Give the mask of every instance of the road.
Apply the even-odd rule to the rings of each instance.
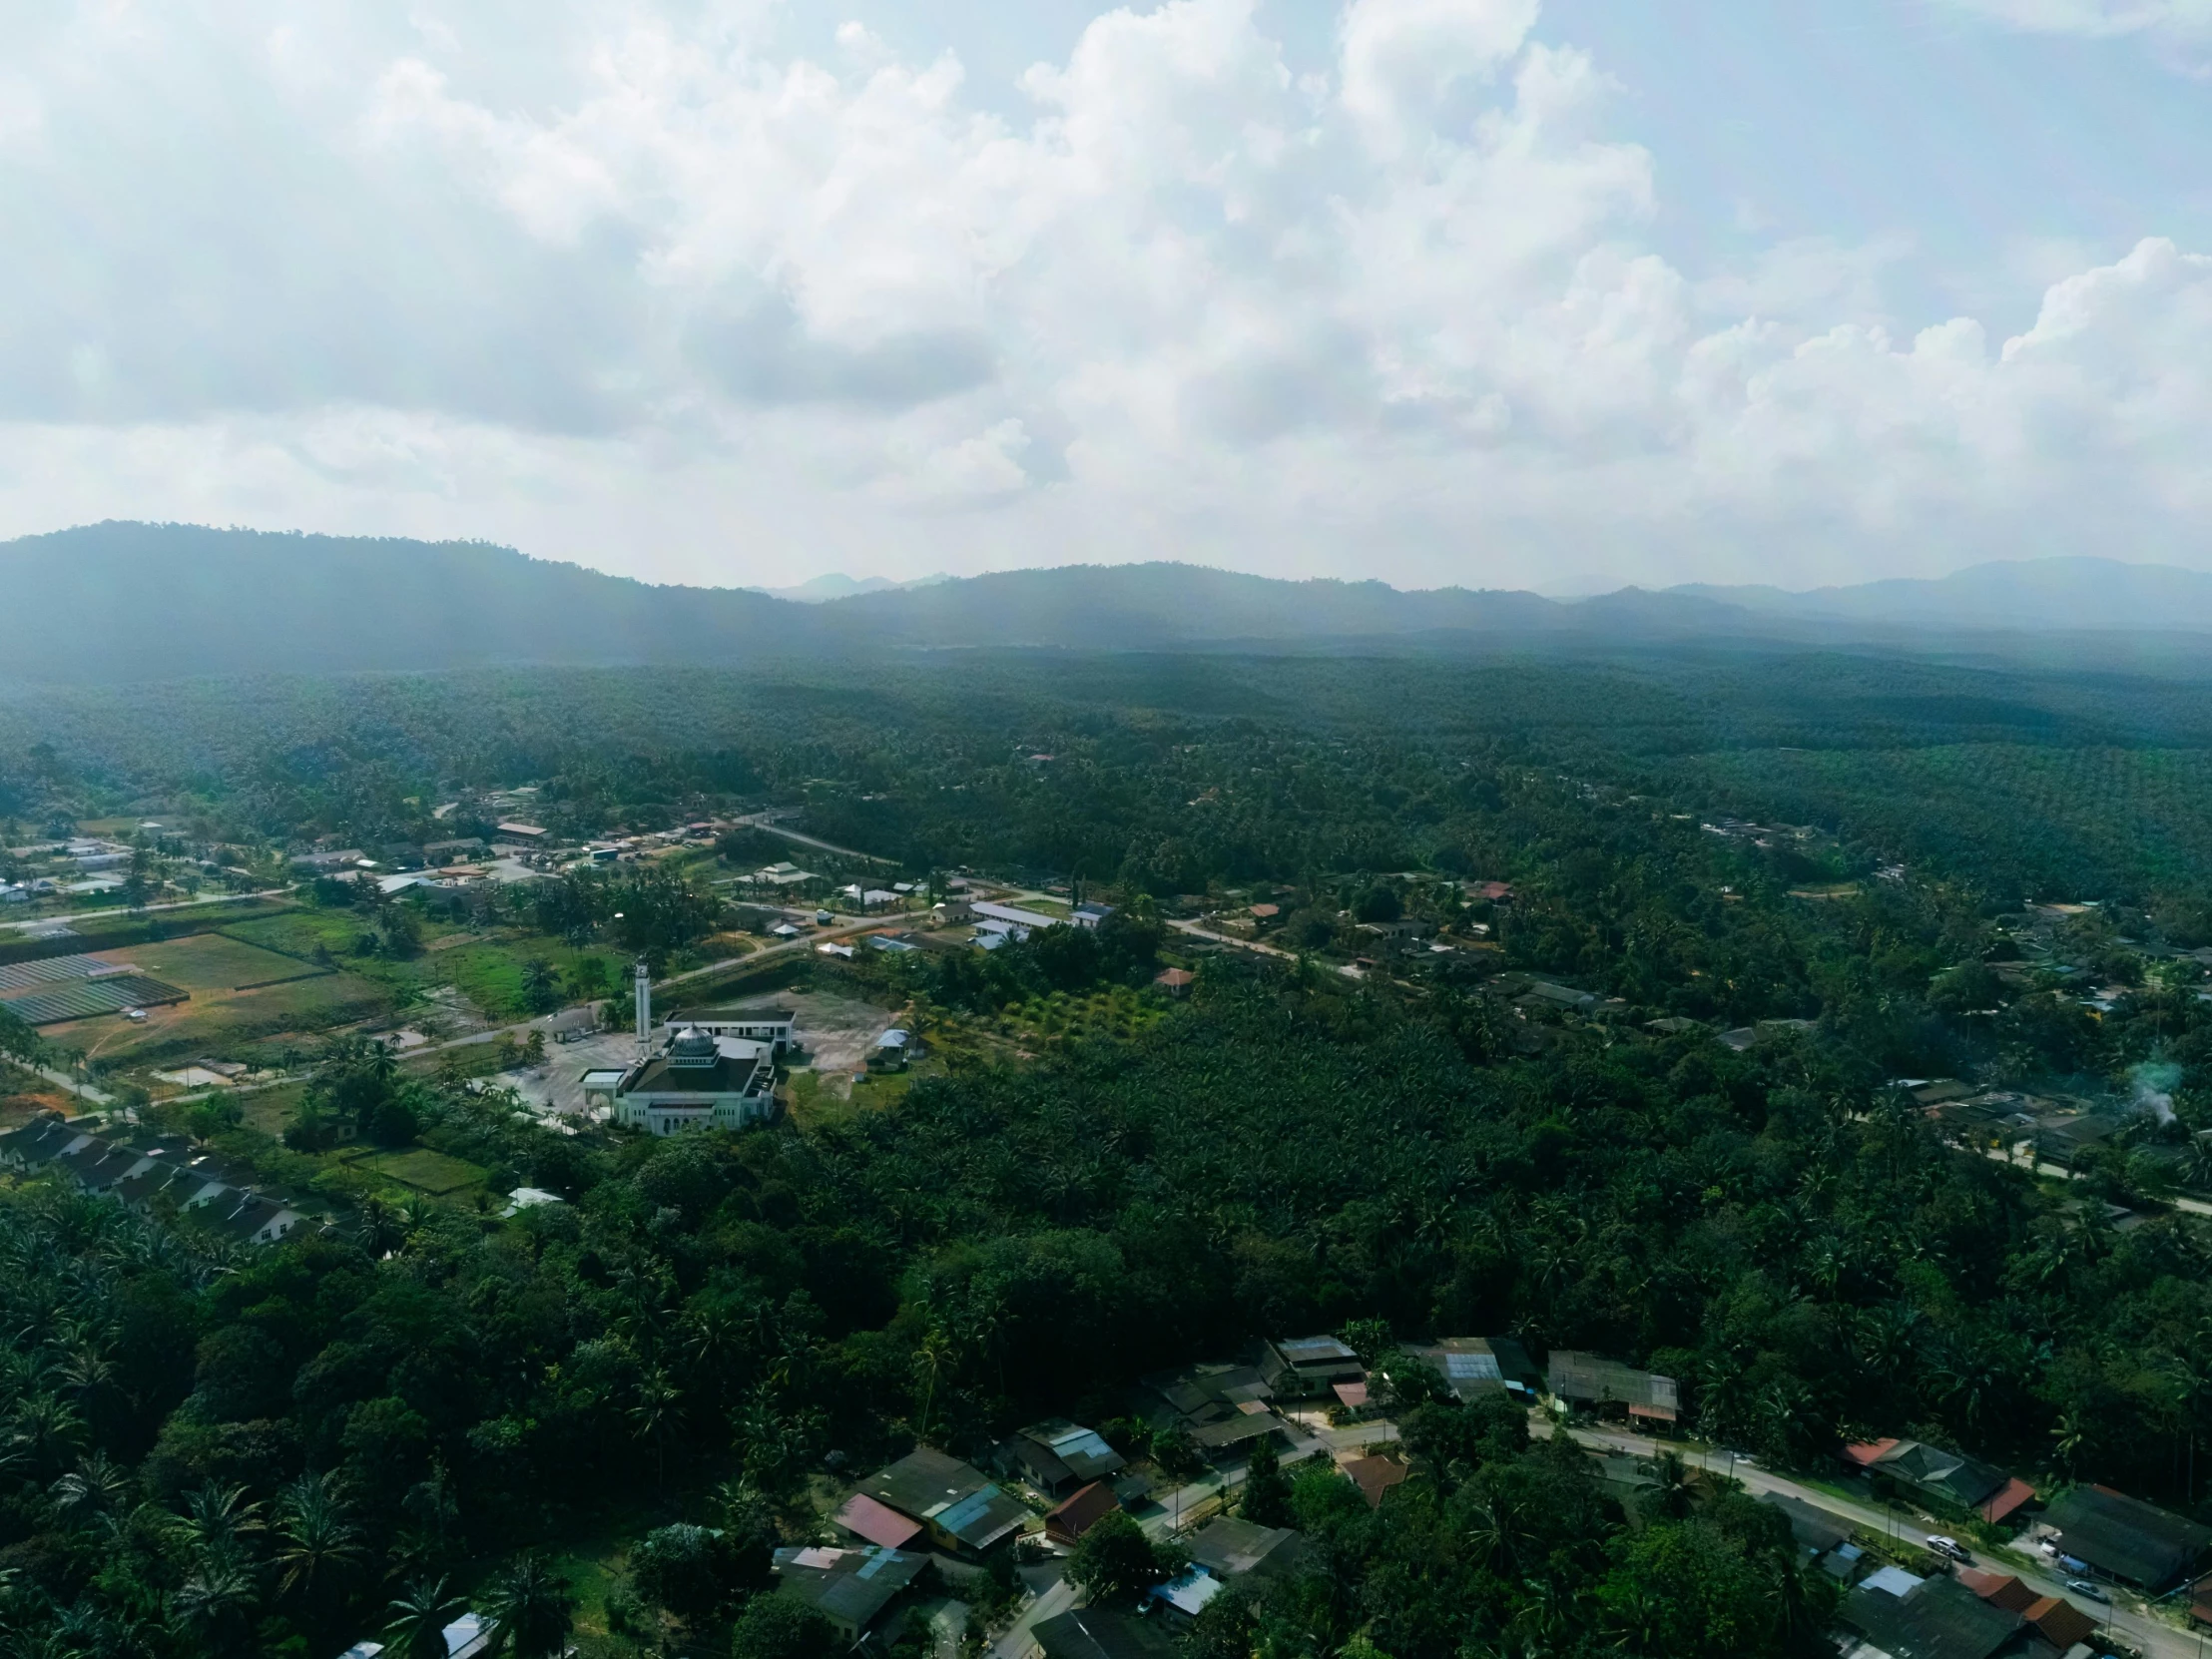
[[[1078,1598],[1076,1588],[1063,1578],[1049,1587],[1022,1609],[1011,1625],[994,1640],[986,1651],[991,1659],[1026,1659],[1040,1650],[1032,1633],[1034,1627],[1075,1608]]]
[[[43,1079],[93,1104],[103,1106],[111,1103],[114,1097],[90,1085],[77,1082],[58,1069],[45,1066],[25,1066],[21,1060],[11,1060],[11,1064],[21,1069],[28,1069]]]
[[[668,987],[707,977],[735,968],[754,966],[770,959],[807,950],[824,943],[878,929],[897,921],[897,917],[875,916],[825,928],[801,938],[771,945],[739,957],[723,959],[655,981],[652,987],[656,995]],[[452,1049],[495,1042],[502,1036],[525,1038],[532,1029],[545,1029],[566,1010],[558,1010],[520,1022],[409,1050],[402,1058],[408,1059]],[[626,987],[618,987],[617,1001]]]
[[[1897,1511],[1888,1511],[1794,1481],[1720,1452],[1710,1452],[1614,1430],[1577,1428],[1570,1431],[1581,1444],[1650,1458],[1663,1449],[1677,1452],[1687,1464],[1734,1477],[1753,1493],[1773,1492],[1798,1498],[1876,1534],[1899,1537],[1924,1547],[1931,1531]],[[2067,1598],[2092,1618],[2103,1621],[2115,1636],[2155,1659],[2201,1659],[2199,1638],[2125,1605],[2102,1606],[2068,1594],[2061,1579],[2033,1564],[2029,1552],[2007,1557],[1980,1550],[1974,1564],[1987,1569],[2014,1573],[2039,1593]],[[1548,1417],[1539,1411],[1531,1413],[1531,1431],[1543,1437],[1552,1431]]]
[[[896,868],[898,860],[828,842],[767,821],[766,815],[752,815],[734,820],[735,825],[757,829],[796,842],[840,855]]]
[[[78,921],[124,914],[141,914],[202,907],[212,905],[287,896],[293,888],[284,886],[248,893],[208,896],[137,906],[122,906],[52,915],[0,924],[18,931],[27,931],[56,924],[71,925]]]
[[[655,993],[667,987],[806,949],[830,939],[835,939],[881,927],[887,918],[875,917],[825,929],[803,938],[772,945],[740,957],[719,960],[654,982]],[[430,1054],[497,1042],[503,1036],[525,1041],[532,1029],[546,1030],[566,1009],[436,1043],[421,1045],[399,1055],[404,1062]],[[207,1089],[170,1098],[164,1105],[184,1104],[219,1096],[235,1099],[241,1091]],[[315,1069],[308,1068],[253,1087],[272,1087],[312,1078]],[[86,1098],[104,1103],[108,1097],[79,1088]],[[58,1074],[48,1073],[57,1082],[71,1087]]]
[[[1170,918],[1167,923],[1171,928],[1189,935],[1294,962],[1299,959],[1297,953],[1252,939],[1214,931],[1194,920]]]

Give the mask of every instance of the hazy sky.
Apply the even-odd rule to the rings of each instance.
[[[2212,567],[2212,0],[1193,0],[1109,14],[1073,0],[709,0],[693,4],[0,1],[0,535],[113,516],[491,539],[652,579],[781,584],[832,569],[881,576],[1169,556],[1279,574],[1378,575],[1400,584],[1572,586],[1586,579],[1830,581],[1949,569],[1987,557],[2083,551]]]

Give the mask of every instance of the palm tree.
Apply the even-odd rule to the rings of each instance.
[[[682,1429],[682,1391],[657,1368],[639,1384],[638,1401],[628,1412],[639,1437],[652,1445],[656,1460],[656,1483],[665,1485],[665,1458],[668,1447]]]
[[[443,1632],[465,1609],[464,1600],[450,1591],[447,1579],[440,1577],[433,1580],[417,1579],[408,1585],[389,1605],[384,1634],[393,1659],[446,1659],[448,1651]]]
[[[8,1446],[41,1471],[61,1466],[84,1437],[86,1424],[74,1406],[51,1392],[40,1391],[18,1402],[9,1425]]]
[[[262,1530],[261,1504],[247,1500],[244,1486],[226,1488],[211,1479],[187,1497],[187,1512],[179,1524],[184,1533],[202,1553],[235,1547],[245,1533]]]
[[[109,1513],[120,1509],[131,1488],[131,1473],[112,1461],[103,1450],[96,1449],[80,1462],[75,1471],[63,1475],[54,1482],[51,1493],[59,1507],[67,1513],[88,1516]]]
[[[1678,1521],[1688,1515],[1693,1504],[1688,1468],[1680,1454],[1670,1449],[1660,1451],[1654,1462],[1655,1485],[1650,1501],[1650,1510],[1655,1517]]]
[[[1491,1490],[1480,1495],[1470,1507],[1467,1541],[1481,1561],[1500,1577],[1511,1579],[1515,1574],[1520,1531],[1519,1517],[1509,1500],[1501,1493]]]
[[[280,1590],[288,1594],[296,1589],[311,1597],[315,1591],[359,1564],[363,1558],[358,1531],[352,1524],[330,1471],[319,1475],[303,1475],[286,1486],[278,1497],[275,1559],[281,1571]]]
[[[497,1641],[507,1643],[516,1659],[552,1659],[561,1652],[573,1623],[576,1596],[567,1580],[542,1556],[530,1551],[518,1556],[491,1582],[488,1601]]]
[[[199,1562],[176,1593],[176,1608],[186,1624],[204,1637],[209,1647],[225,1649],[250,1616],[256,1599],[253,1578],[248,1565],[232,1543],[203,1550]]]

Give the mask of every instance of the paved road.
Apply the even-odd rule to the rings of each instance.
[[[26,1066],[19,1059],[9,1062],[21,1069],[27,1069],[64,1090],[96,1105],[106,1105],[112,1103],[113,1097],[91,1085],[75,1081],[67,1074],[55,1068],[44,1066]]]
[[[823,929],[799,939],[781,942],[739,957],[724,959],[654,981],[655,995],[667,987],[709,976],[734,968],[751,966],[776,957],[808,950],[824,942],[882,928],[891,918],[877,916]],[[400,1058],[409,1060],[425,1054],[496,1042],[502,1035],[523,1038],[533,1029],[545,1029],[567,1009],[558,1011],[407,1051]],[[614,1000],[622,1000],[627,991],[627,982],[618,987]],[[581,1006],[593,1006],[608,999],[602,998]]]
[[[1666,1448],[1678,1452],[1687,1464],[1733,1476],[1754,1493],[1775,1492],[1799,1498],[1868,1530],[1924,1545],[1933,1530],[1902,1514],[1834,1495],[1731,1457],[1726,1452],[1708,1452],[1614,1430],[1577,1428],[1570,1431],[1582,1444],[1649,1457]],[[1975,1565],[2015,1574],[2042,1594],[2065,1597],[2095,1620],[2106,1621],[2114,1636],[2156,1659],[2201,1659],[2199,1638],[2126,1605],[2102,1606],[2067,1593],[2062,1580],[2034,1563],[2032,1552],[2002,1555],[1977,1550]],[[1541,1436],[1552,1432],[1548,1417],[1539,1411],[1531,1413],[1531,1430]]]
[[[1215,931],[1194,920],[1169,918],[1168,925],[1173,929],[1194,936],[1290,961],[1298,960],[1297,953],[1252,939]]]
[[[733,821],[738,825],[757,829],[812,847],[878,864],[897,867],[898,860],[828,842],[767,821],[766,815],[751,815]]]
[[[18,931],[26,931],[55,924],[72,925],[77,921],[118,915],[161,912],[276,897],[288,896],[293,888],[284,886],[248,893],[201,896],[188,899],[137,906],[121,906],[51,915],[0,924]]]
[[[1049,1587],[1026,1606],[1007,1629],[994,1640],[986,1651],[991,1659],[1027,1659],[1041,1650],[1032,1633],[1034,1627],[1074,1608],[1078,1598],[1075,1588],[1063,1578]]]

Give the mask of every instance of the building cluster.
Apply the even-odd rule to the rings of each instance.
[[[138,1144],[94,1132],[49,1111],[17,1129],[0,1134],[0,1167],[22,1175],[49,1174],[92,1196],[111,1199],[138,1213],[153,1215],[191,1214],[220,1236],[240,1245],[271,1245],[291,1235],[300,1225],[321,1226],[322,1220],[305,1207],[264,1191],[245,1173],[215,1155],[195,1154],[189,1141],[165,1137]]]
[[[641,959],[634,972],[636,1054],[627,1066],[587,1070],[581,1081],[587,1106],[603,1109],[611,1121],[662,1136],[696,1128],[741,1129],[773,1121],[778,1109],[775,1087],[776,1064],[793,1046],[795,1013],[783,1009],[694,1018],[670,1025],[655,1044],[649,970]]]
[[[19,868],[20,879],[0,880],[0,904],[26,903],[46,897],[80,897],[118,890],[125,885],[138,849],[125,842],[102,836],[77,836],[7,848],[8,856]],[[161,824],[147,823],[141,830],[150,833],[162,830]]]

